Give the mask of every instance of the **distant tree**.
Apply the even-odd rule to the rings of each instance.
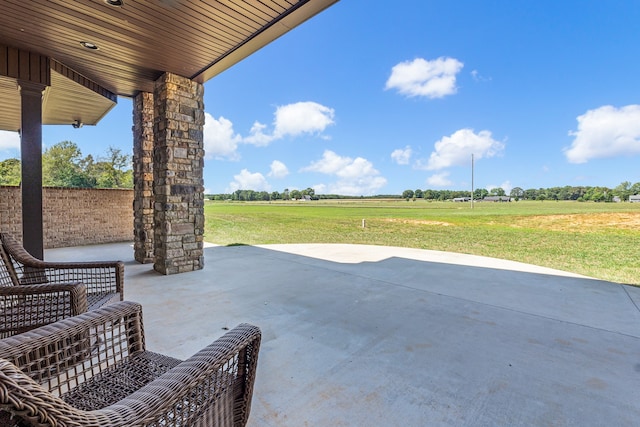
[[[0,162],[0,185],[20,185],[21,179],[21,163],[19,159],[14,158],[10,158]]]
[[[538,190],[536,189],[526,189],[524,193],[524,198],[530,200],[537,200],[538,194]]]
[[[428,189],[423,191],[423,198],[426,200],[432,200],[436,198],[434,194],[433,190]]]
[[[414,196],[414,191],[412,190],[404,190],[402,194],[402,198],[407,199],[407,200],[413,198]]]
[[[302,196],[301,192],[298,190],[293,190],[288,194],[290,194],[290,198],[296,200],[301,198]]]
[[[623,201],[628,201],[631,194],[631,190],[632,186],[631,182],[627,181],[625,181],[612,190],[614,195],[619,197]]]
[[[630,194],[635,195],[640,194],[640,182],[635,182],[630,188]]]
[[[100,158],[98,162],[94,162],[91,154],[80,162],[81,167],[83,167],[89,176],[93,178],[96,182],[96,187],[101,188],[133,188],[133,177],[131,161],[131,156],[123,154],[121,150],[110,146],[106,157]]]
[[[586,188],[581,186],[579,187],[574,187],[572,188],[572,192],[571,199],[573,200],[575,199],[576,200],[579,198],[583,197],[586,192]]]
[[[275,191],[273,191],[270,196],[271,200],[277,200],[282,198],[281,194],[279,192]]]
[[[571,187],[567,186],[560,188],[556,194],[558,200],[571,200],[571,193],[572,195]]]
[[[301,191],[301,195],[308,195],[312,197],[315,196],[315,190],[312,188],[309,187],[304,190]]]
[[[591,194],[591,200],[597,202],[601,202],[605,201],[605,196],[603,192],[596,190]]]
[[[424,194],[422,190],[420,189],[416,189],[414,193],[414,197],[417,198],[423,198],[424,196]]]
[[[505,190],[502,188],[500,187],[496,187],[489,190],[489,194],[493,196],[505,196],[506,194]]]
[[[240,189],[234,192],[232,196],[233,201],[234,200],[241,201],[250,201],[257,200],[259,199],[259,195],[256,191],[252,190],[248,190]]]
[[[451,198],[456,198],[469,197],[470,195],[469,191],[467,190],[458,190],[451,192]]]
[[[97,181],[87,174],[82,167],[82,153],[76,144],[70,141],[63,141],[52,146],[44,151],[42,156],[43,174],[43,185],[49,186],[68,187],[95,187]]]
[[[483,188],[479,188],[474,190],[474,199],[477,200],[481,200],[485,197],[489,195],[489,191]]]
[[[613,191],[606,187],[587,187],[585,193],[583,197],[584,200],[588,200],[596,202],[603,202],[612,201],[613,197]]]
[[[520,187],[514,187],[510,192],[510,197],[518,200],[524,197],[524,190]]]

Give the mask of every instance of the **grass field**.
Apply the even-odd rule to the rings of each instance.
[[[537,202],[524,201],[507,203],[476,203],[473,209],[466,203],[363,199],[357,200],[264,203],[256,202],[206,202],[205,207],[205,241],[223,245],[242,244],[303,243],[348,243],[397,246],[457,252],[513,260],[572,272],[615,282],[640,285],[640,204],[621,203]]]

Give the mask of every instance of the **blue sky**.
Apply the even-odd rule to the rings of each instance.
[[[237,189],[278,191],[313,187],[317,192],[350,195],[399,194],[406,189],[470,189],[472,153],[475,159],[474,188],[534,188],[573,185],[614,187],[624,181],[640,182],[640,28],[640,2],[635,0],[587,1],[472,0],[381,2],[343,0],[205,84],[205,187],[207,193],[231,192]],[[110,145],[131,153],[131,100],[121,98],[117,106],[96,127],[44,126],[43,148],[64,140],[75,141],[85,155],[103,156]],[[0,159],[19,156],[17,134],[1,133]]]

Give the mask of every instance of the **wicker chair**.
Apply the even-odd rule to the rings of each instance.
[[[123,290],[124,264],[120,262],[71,262],[59,263],[45,262],[33,257],[17,242],[9,235],[0,233],[0,339],[94,309],[108,303],[123,300]]]
[[[261,336],[259,328],[243,323],[185,361],[146,351],[141,305],[125,300],[18,335],[0,340],[0,426],[89,426],[94,427],[127,426],[245,426],[249,415]],[[79,336],[84,337],[85,344],[77,342]]]

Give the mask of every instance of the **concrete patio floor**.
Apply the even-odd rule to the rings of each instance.
[[[45,260],[121,260],[125,262],[125,299],[142,303],[148,349],[185,359],[242,321],[260,326],[263,336],[249,426],[636,426],[640,419],[640,289],[527,265],[480,257],[411,249],[348,245],[289,245],[206,247],[204,270],[165,277],[155,272],[151,265],[135,263],[130,242],[94,246],[46,250]]]

